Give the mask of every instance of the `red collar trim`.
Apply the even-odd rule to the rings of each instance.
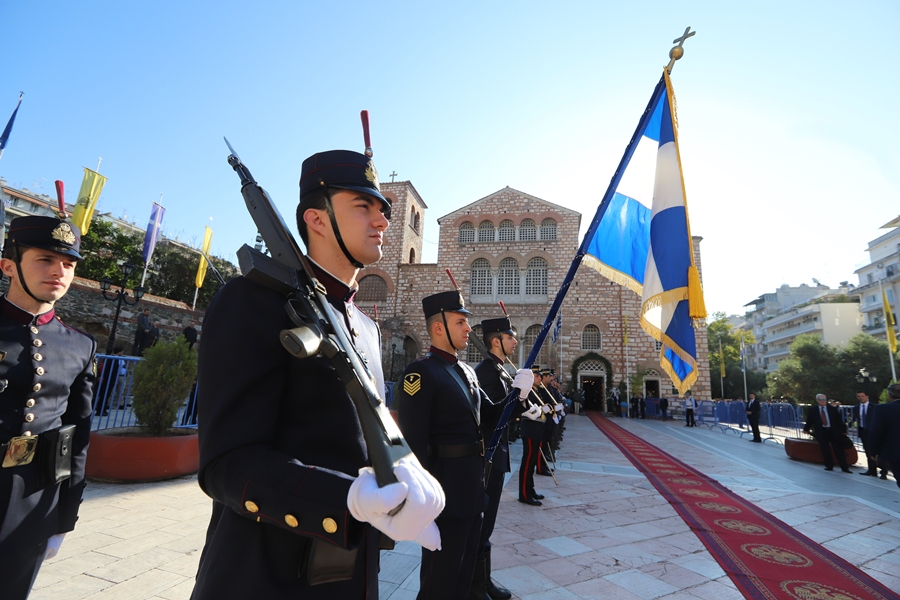
[[[39,315],[35,315],[17,306],[8,300],[4,294],[0,303],[0,314],[5,317],[9,318],[22,324],[27,324],[34,323],[37,325],[44,325],[54,320],[55,316],[55,309]]]
[[[457,356],[454,355],[433,346],[431,346],[429,350],[431,354],[439,356],[451,364],[457,364],[458,360]]]
[[[309,261],[316,277],[325,288],[328,295],[334,298],[342,300],[345,303],[353,303],[354,297],[359,287],[351,288],[336,278],[310,258]]]

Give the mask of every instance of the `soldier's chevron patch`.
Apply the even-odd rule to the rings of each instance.
[[[403,389],[406,394],[412,396],[421,390],[421,376],[417,373],[410,373],[404,377],[403,385]]]

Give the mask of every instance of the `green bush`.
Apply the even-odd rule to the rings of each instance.
[[[144,358],[135,367],[132,394],[133,409],[139,424],[150,436],[169,436],[179,408],[189,395],[197,374],[197,354],[189,348],[183,336],[179,336],[174,342],[165,343],[161,341],[144,352]]]

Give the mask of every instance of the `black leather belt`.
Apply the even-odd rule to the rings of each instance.
[[[467,444],[449,445],[444,445],[430,444],[428,447],[428,456],[442,458],[455,458],[479,455],[484,457],[484,444],[483,439],[479,441]]]

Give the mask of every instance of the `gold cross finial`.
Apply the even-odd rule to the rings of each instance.
[[[684,54],[683,44],[685,40],[697,34],[696,31],[690,32],[690,26],[688,26],[682,36],[672,41],[678,45],[672,48],[669,53],[670,60],[666,68],[668,73],[671,74],[675,61],[681,58]]]

